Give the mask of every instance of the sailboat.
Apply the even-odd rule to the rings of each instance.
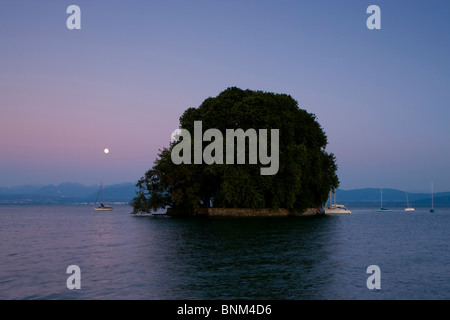
[[[353,213],[344,206],[345,205],[336,204],[336,191],[335,193],[335,197],[334,204],[332,204],[332,193],[330,190],[330,205],[324,210],[325,212],[325,214],[349,214]]]
[[[435,213],[436,211],[434,208],[433,193],[433,182],[431,182],[431,192],[432,208],[430,210],[431,213]]]
[[[409,212],[411,211],[415,211],[415,209],[409,206],[408,195],[406,191],[406,198],[407,204],[407,208],[405,208],[405,211]]]
[[[383,208],[382,201],[382,187],[381,190],[381,204],[380,209],[376,210],[376,212],[386,212],[391,211],[391,209]]]
[[[109,211],[113,210],[113,207],[111,206],[104,205],[102,199],[102,191],[103,187],[101,182],[99,193],[100,193],[100,204],[99,206],[95,206],[94,209],[96,211]],[[98,196],[97,194],[97,198],[98,200]],[[96,203],[97,205],[97,200]]]

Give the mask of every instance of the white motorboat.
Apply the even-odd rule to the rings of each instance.
[[[330,190],[330,205],[326,208],[324,210],[326,215],[327,214],[351,214],[352,212],[343,205],[341,204],[336,204],[336,192],[335,193],[335,202],[333,205],[332,202],[332,193]]]

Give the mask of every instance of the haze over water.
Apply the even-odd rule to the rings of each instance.
[[[386,213],[376,213],[374,208],[352,208],[353,215],[315,217],[227,219],[217,218],[196,219],[129,215],[131,208],[127,206],[116,206],[112,212],[94,212],[90,206],[0,206],[0,299],[328,299],[450,299],[450,278],[446,270],[450,262],[449,237],[450,209],[438,208],[437,214],[430,214],[427,207],[406,214],[402,209]],[[69,290],[66,286],[67,266],[77,264],[81,271],[81,290]],[[381,290],[369,290],[365,284],[370,275],[365,272],[369,265],[378,265],[381,270]]]

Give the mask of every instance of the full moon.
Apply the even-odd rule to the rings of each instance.
[[[181,134],[181,129],[176,129],[172,132],[171,137],[171,142],[175,142],[178,141]]]
[[[105,148],[104,151],[105,154],[108,154],[109,153],[109,149],[107,148]]]

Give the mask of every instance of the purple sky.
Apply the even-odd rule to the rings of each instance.
[[[230,86],[289,94],[307,111],[316,114],[329,139],[328,151],[336,154],[342,188],[389,187],[412,191],[427,191],[433,179],[436,191],[450,191],[450,22],[450,1],[288,1],[235,0],[183,1],[17,1],[1,0],[0,7],[0,186],[15,186],[25,184],[57,184],[70,181],[86,184],[109,184],[138,180],[152,165],[159,148],[167,146],[173,129],[178,128],[178,118],[186,108],[199,106],[204,99],[218,94]],[[381,7],[381,30],[368,30],[366,8],[373,3]],[[81,30],[68,30],[66,9],[71,3],[81,7]],[[103,153],[104,147],[112,151],[107,155]]]

